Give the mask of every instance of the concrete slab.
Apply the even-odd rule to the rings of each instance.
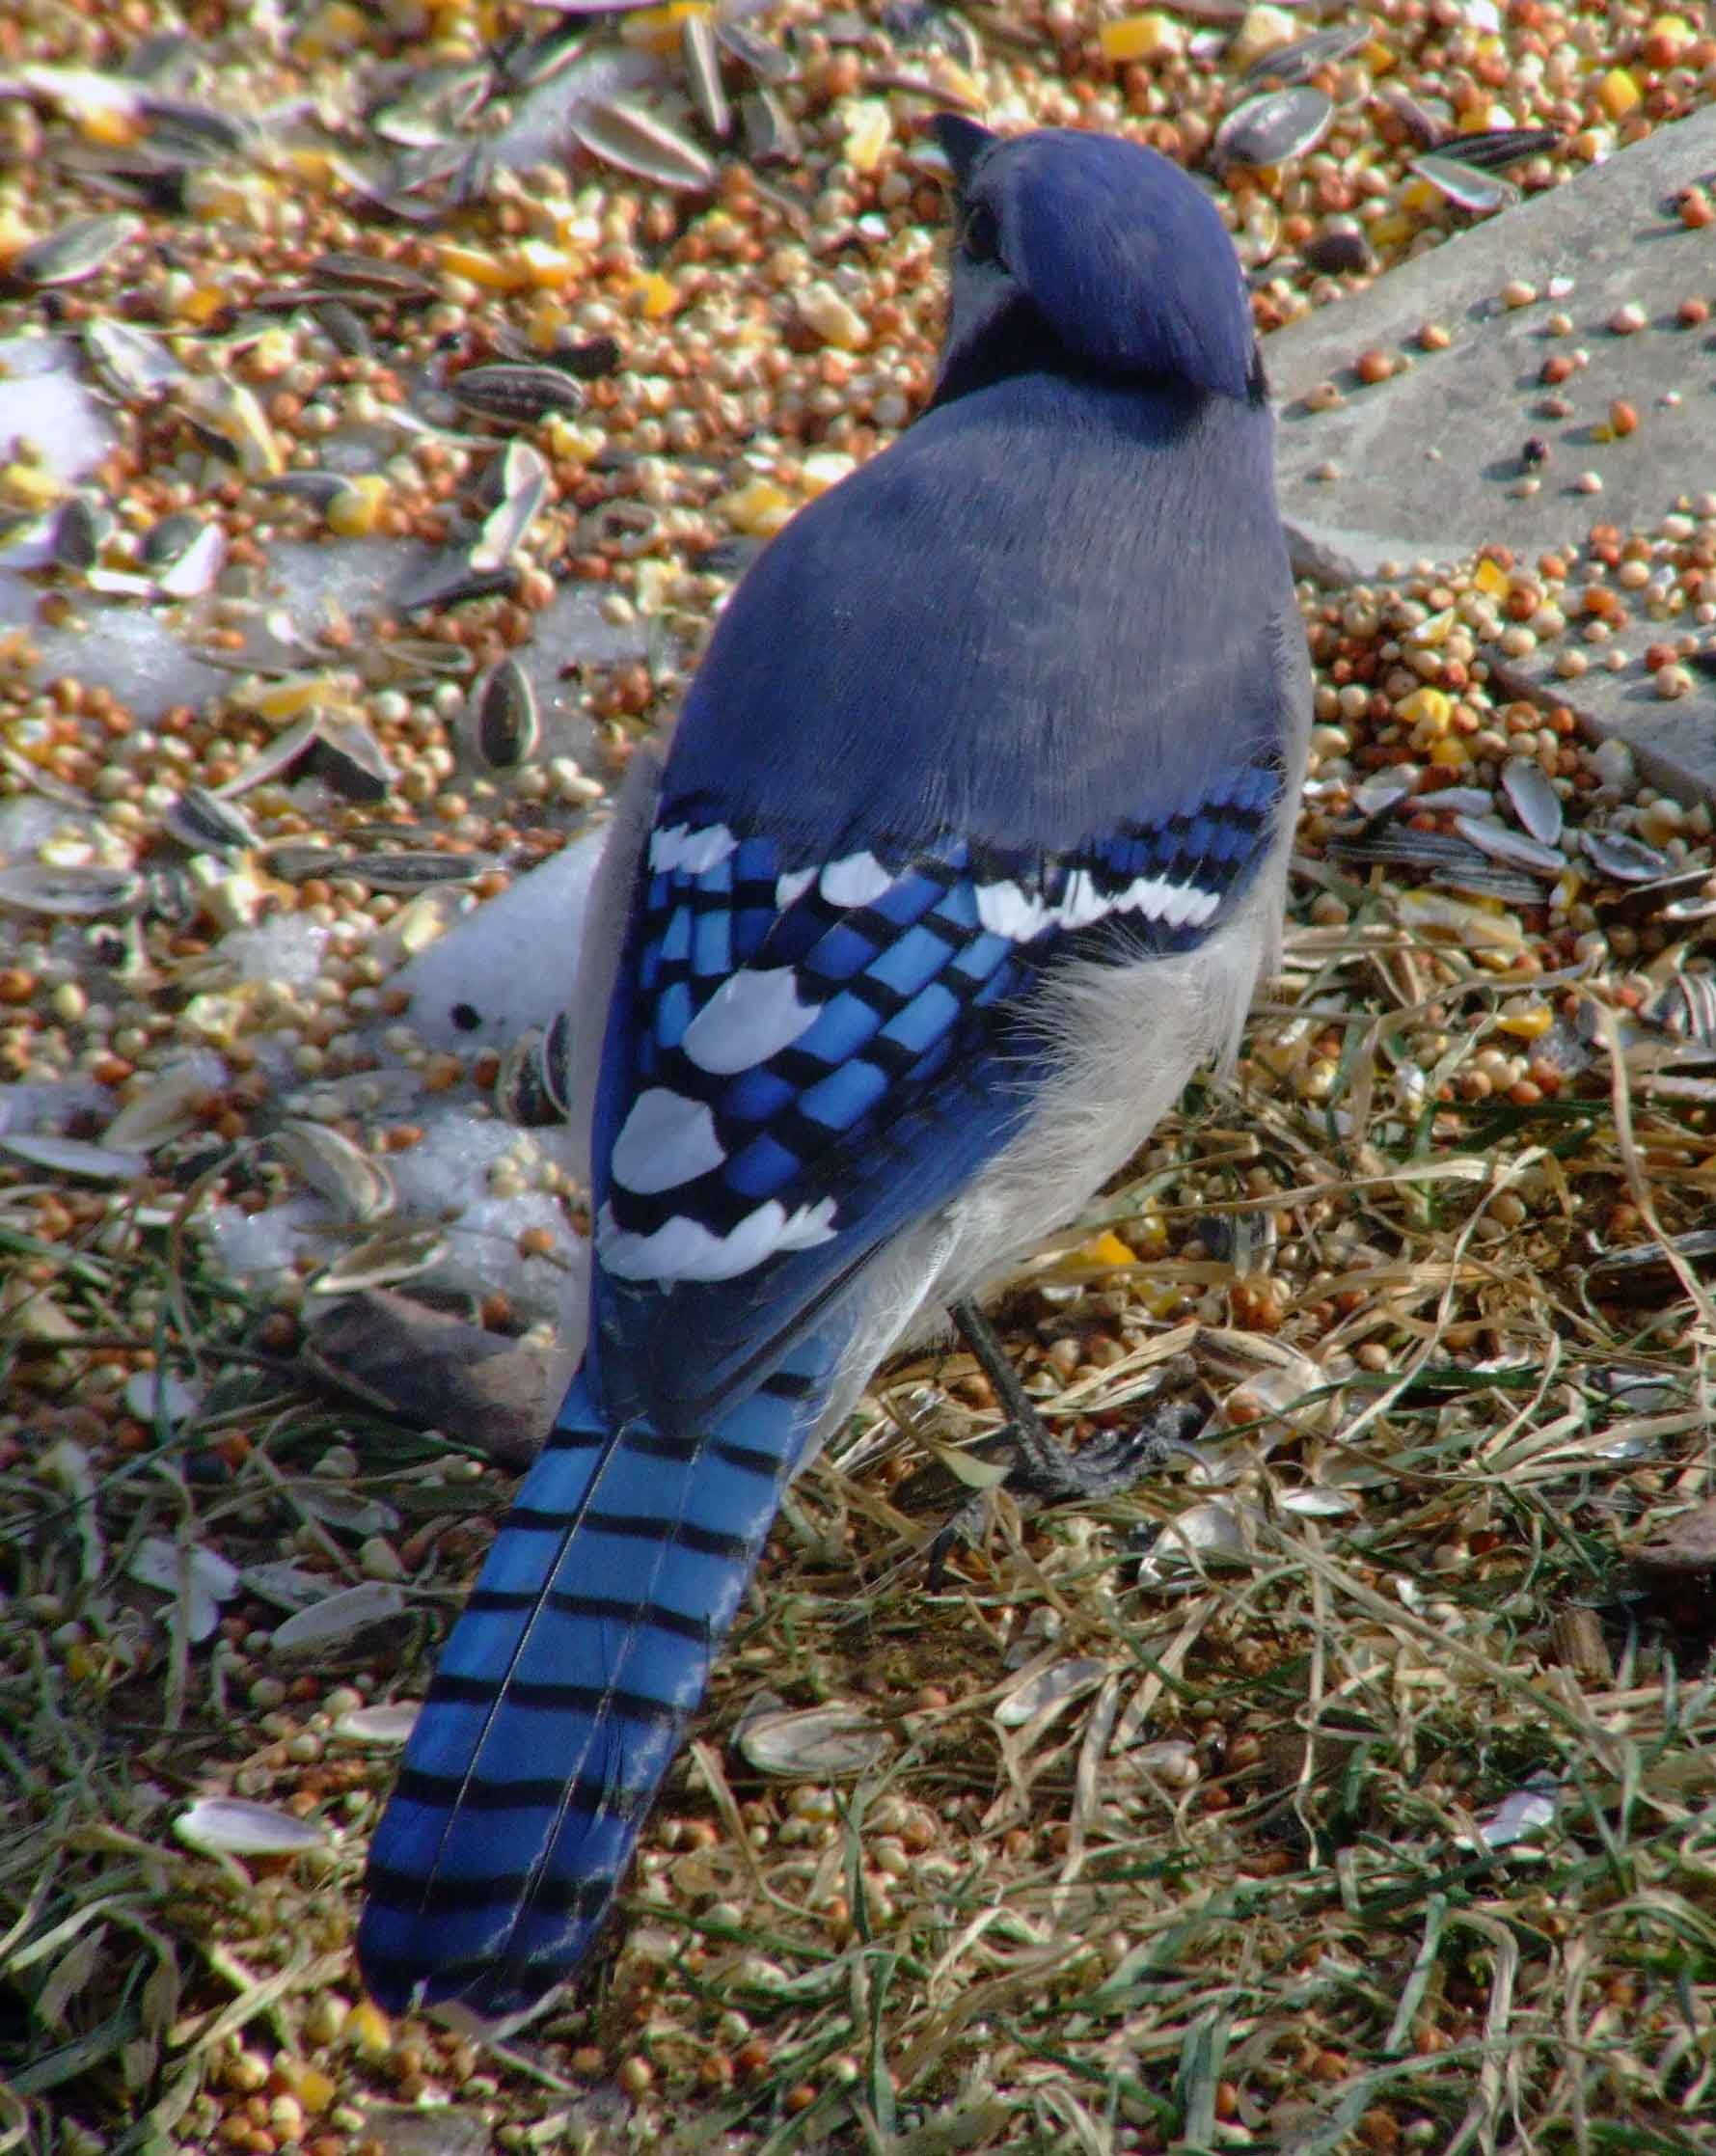
[[[1688,230],[1672,206],[1676,191],[1716,172],[1716,107],[1659,131],[1563,187],[1526,202],[1381,277],[1363,292],[1294,322],[1267,340],[1266,357],[1281,414],[1279,451],[1284,506],[1327,532],[1348,532],[1411,557],[1451,559],[1493,540],[1532,554],[1583,533],[1597,517],[1625,527],[1659,518],[1688,487],[1716,485],[1716,326],[1686,330],[1675,318],[1683,297],[1716,297],[1716,228]],[[1590,357],[1558,390],[1572,411],[1561,418],[1544,413],[1543,362],[1583,349]],[[1408,361],[1407,370],[1367,387],[1352,365],[1367,350]],[[1637,408],[1639,430],[1622,441],[1596,440],[1617,397]],[[1549,450],[1529,498],[1511,490],[1527,474],[1520,451],[1535,437]],[[1608,327],[1627,303],[1644,309],[1648,325],[1630,336]],[[1418,330],[1439,322],[1453,340],[1446,351],[1421,351]],[[1510,309],[1500,294],[1515,279],[1539,291],[1536,303]],[[1309,410],[1305,398],[1331,382],[1342,399],[1330,409]],[[1576,490],[1583,471],[1601,476],[1600,496]],[[1545,325],[1559,311],[1571,318],[1571,332],[1555,337]]]
[[[1681,189],[1716,176],[1716,108],[1660,130],[1563,187],[1506,211],[1267,339],[1265,354],[1281,412],[1279,450],[1283,508],[1296,528],[1299,571],[1326,583],[1374,578],[1387,562],[1454,561],[1491,542],[1505,545],[1529,565],[1545,550],[1582,546],[1595,522],[1657,533],[1666,514],[1716,489],[1716,228],[1688,229],[1674,205]],[[1595,733],[1621,733],[1676,791],[1716,793],[1716,697],[1704,685],[1674,704],[1658,699],[1643,666],[1643,649],[1662,628],[1641,617],[1626,670],[1558,678],[1549,652],[1512,673],[1518,687],[1571,705]],[[1381,352],[1399,370],[1369,385],[1353,369],[1360,355]],[[1678,309],[1687,298],[1711,305],[1707,323],[1682,327]],[[1616,401],[1631,406],[1637,428],[1615,437],[1609,420]],[[1451,338],[1446,350],[1423,350],[1418,333],[1438,323]],[[1573,363],[1564,381],[1545,383],[1543,364],[1559,356]],[[1511,306],[1502,293],[1512,283],[1534,287],[1537,299]],[[1614,325],[1623,307],[1640,312],[1643,325],[1625,334]]]

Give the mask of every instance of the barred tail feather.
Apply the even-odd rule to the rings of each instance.
[[[486,2021],[517,2019],[572,1971],[592,1942],[757,1561],[783,1489],[814,1427],[831,1355],[811,1342],[702,1438],[668,1437],[640,1423],[609,1433],[581,1373],[494,1545],[444,1652],[370,1852],[358,1954],[369,1992],[390,2010],[454,2003]]]

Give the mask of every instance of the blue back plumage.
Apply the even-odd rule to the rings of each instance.
[[[1066,1047],[1047,1036],[1039,989],[1075,960],[1135,969],[1193,949],[1236,917],[1277,836],[1304,723],[1301,645],[1273,495],[1269,426],[1239,265],[1213,208],[1185,176],[1139,147],[1054,130],[1005,143],[959,121],[942,125],[964,198],[948,334],[934,405],[898,444],[801,513],[763,554],[726,609],[686,701],[631,894],[608,1008],[592,1134],[595,1248],[586,1358],[448,1646],[372,1849],[359,1952],[369,1988],[389,2006],[454,2001],[488,2018],[520,2015],[575,1967],[592,1940],[759,1555],[784,1485],[853,1388],[852,1349],[908,1315],[885,1269],[902,1238],[952,1214],[1042,1108]]]

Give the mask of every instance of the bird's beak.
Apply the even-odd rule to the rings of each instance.
[[[966,191],[973,169],[980,157],[998,140],[994,133],[967,118],[953,113],[942,113],[936,116],[933,123],[938,144],[951,166],[956,185],[962,193]]]

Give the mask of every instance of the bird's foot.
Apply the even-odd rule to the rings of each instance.
[[[1009,1421],[978,1449],[988,1456],[1013,1456],[1005,1486],[1014,1491],[1048,1503],[1101,1500],[1128,1489],[1178,1454],[1202,1461],[1203,1456],[1188,1438],[1202,1418],[1199,1409],[1179,1403],[1161,1407],[1137,1428],[1071,1453],[1051,1437],[1015,1372],[993,1327],[972,1303],[961,1301],[950,1308],[954,1324],[1008,1413]],[[930,1547],[932,1584],[939,1579],[954,1542],[973,1537],[981,1521],[984,1500],[981,1493],[961,1506],[939,1532]]]
[[[1126,1490],[1180,1454],[1201,1462],[1203,1456],[1188,1439],[1203,1418],[1200,1410],[1183,1403],[1161,1407],[1138,1427],[1071,1453],[1051,1439],[1038,1419],[1033,1430],[1010,1424],[1007,1431],[1018,1451],[1018,1463],[1008,1477],[1008,1486],[1049,1502],[1103,1499]]]

